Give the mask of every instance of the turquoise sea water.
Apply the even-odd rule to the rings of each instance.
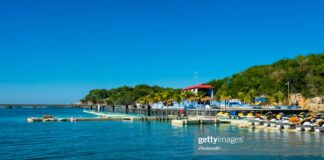
[[[323,159],[324,143],[324,135],[317,133],[304,133],[272,131],[265,131],[246,129],[241,129],[227,124],[217,125],[212,125],[179,127],[173,126],[167,122],[117,121],[95,122],[54,122],[26,123],[25,118],[30,117],[41,116],[44,114],[51,114],[57,117],[90,117],[94,115],[83,113],[81,109],[45,109],[0,109],[0,159],[272,159]],[[197,151],[197,141],[198,137],[211,136],[245,137],[243,144],[226,145],[220,144],[224,149],[230,151],[225,154],[217,152],[208,152],[207,154]]]

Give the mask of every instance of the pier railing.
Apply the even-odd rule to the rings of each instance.
[[[149,111],[151,116],[156,116],[179,115],[180,113],[185,114],[189,116],[216,116],[218,112],[223,111],[230,111],[251,112],[255,112],[263,114],[269,112],[277,113],[281,112],[289,114],[297,114],[301,112],[308,112],[308,110],[302,109],[240,109],[236,108],[228,109],[186,109],[186,110],[179,108],[162,108],[156,109],[158,108],[152,108],[149,110],[146,108],[135,108],[131,106],[129,106],[126,110],[126,106],[116,106],[114,107],[110,106],[106,106],[108,107],[101,108],[101,110],[99,111],[113,112],[131,114],[135,114],[148,115]]]

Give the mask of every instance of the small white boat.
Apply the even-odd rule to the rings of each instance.
[[[254,118],[256,119],[249,120],[249,124],[253,126],[253,125],[257,126],[262,124],[263,122],[264,121],[260,118]]]
[[[255,118],[255,120],[254,124],[257,125],[261,125],[263,122],[261,118]]]
[[[304,122],[304,124],[302,126],[304,127],[305,131],[314,131],[315,124],[310,122]]]
[[[287,124],[283,124],[284,129],[294,129],[295,128],[295,124],[291,123],[285,123]]]
[[[295,124],[291,123],[288,119],[284,119],[286,120],[283,120],[282,125],[283,123],[283,128],[286,129],[294,129],[295,128]]]
[[[296,130],[299,131],[304,131],[305,130],[303,126],[301,125],[297,126],[296,125]]]
[[[48,119],[43,119],[43,122],[48,122],[55,121],[57,119],[51,118],[46,118]]]
[[[279,129],[283,129],[284,128],[283,125],[282,121],[278,121],[276,124],[276,128]]]
[[[31,118],[27,118],[27,122],[29,123],[34,122],[40,122],[43,120],[41,118],[33,117],[29,117]]]
[[[57,121],[59,120],[51,115],[45,115],[41,118],[33,117],[27,118],[27,122],[46,122],[53,121]]]
[[[264,122],[263,125],[265,127],[270,127],[270,122]]]
[[[315,132],[324,132],[324,124],[321,126],[313,128],[315,129]]]
[[[270,122],[270,126],[272,127],[276,127],[277,121],[276,119],[271,119]]]
[[[35,117],[30,117],[32,118],[27,118],[27,122],[34,122]]]
[[[74,117],[70,118],[71,123],[72,122],[76,122],[77,121],[76,118],[72,118]]]

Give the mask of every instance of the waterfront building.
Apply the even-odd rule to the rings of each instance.
[[[196,94],[199,92],[204,92],[205,94],[205,96],[207,96],[211,98],[212,99],[214,95],[212,94],[214,94],[213,91],[213,86],[204,84],[197,84],[199,85],[190,86],[183,89],[181,90],[186,91],[190,91]]]
[[[209,109],[210,108],[209,104],[210,105],[213,99],[214,95],[213,86],[204,84],[197,84],[199,85],[190,86],[183,89],[181,90],[185,91],[189,91],[194,93],[197,94],[200,92],[203,92],[205,97],[203,98],[199,101],[195,100],[191,100],[184,102],[184,106],[186,107],[193,108],[205,108],[207,105]]]

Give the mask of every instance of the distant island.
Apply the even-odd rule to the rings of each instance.
[[[312,54],[305,56],[298,56],[293,59],[283,59],[268,65],[253,66],[244,71],[222,79],[218,79],[207,82],[205,84],[213,86],[214,92],[213,100],[220,101],[227,101],[231,99],[237,99],[247,104],[255,103],[255,97],[262,97],[266,99],[266,105],[295,105],[315,111],[324,111],[324,107],[323,103],[324,99],[324,53]],[[166,105],[171,105],[175,101],[179,103],[185,99],[189,99],[200,100],[207,97],[202,93],[194,94],[190,92],[181,92],[181,89],[176,88],[166,88],[158,86],[151,86],[142,84],[132,87],[128,86],[124,86],[117,88],[109,89],[95,89],[90,91],[84,98],[79,101],[84,104],[97,104],[120,105],[132,105],[136,103],[145,104],[162,101]]]

